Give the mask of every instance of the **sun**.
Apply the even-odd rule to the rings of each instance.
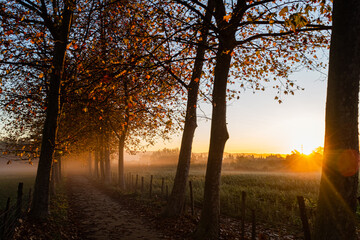
[[[316,147],[310,146],[309,145],[304,147],[303,143],[301,146],[300,152],[306,155],[310,155],[313,151],[315,148]]]
[[[323,131],[319,131],[314,125],[307,124],[303,124],[305,125],[300,126],[295,130],[293,130],[292,137],[291,141],[289,145],[292,149],[292,150],[295,149],[301,153],[308,155],[312,153],[318,147],[323,145],[324,138]]]

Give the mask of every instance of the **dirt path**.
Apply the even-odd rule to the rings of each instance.
[[[155,240],[160,239],[165,239],[161,235],[147,225],[145,221],[138,216],[134,216],[134,214],[114,200],[97,189],[83,176],[69,176],[68,186],[69,190],[70,204],[73,216],[77,223],[82,239],[107,240],[120,239],[124,240],[147,239]]]

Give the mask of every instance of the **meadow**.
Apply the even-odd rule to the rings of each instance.
[[[241,214],[241,194],[243,190],[247,193],[246,204],[246,217],[249,222],[251,218],[251,210],[255,210],[257,222],[269,228],[285,228],[293,232],[301,232],[301,221],[299,215],[298,203],[296,197],[302,195],[305,199],[310,225],[313,223],[320,178],[320,172],[306,173],[278,172],[244,172],[231,170],[225,166],[222,174],[220,194],[221,213],[227,216],[236,218],[240,218]],[[132,179],[132,185],[135,185],[136,174],[138,177],[138,187],[137,192],[140,193],[141,177],[144,177],[144,188],[141,198],[148,198],[149,192],[149,188],[150,176],[153,175],[153,187],[152,192],[153,197],[164,200],[167,186],[170,194],[176,166],[142,166],[130,165],[126,166],[127,186],[131,185],[129,176],[131,173]],[[0,210],[5,208],[7,198],[11,197],[13,204],[16,200],[17,186],[19,182],[24,182],[24,197],[27,197],[29,189],[33,187],[35,176],[35,172],[27,172],[11,173],[1,172],[0,177]],[[192,165],[189,178],[192,182],[195,206],[199,212],[202,204],[205,174],[205,170],[204,165]],[[161,194],[162,178],[164,178],[164,188],[163,197]],[[187,200],[189,203],[189,188],[187,188]],[[116,174],[114,171],[113,176],[116,183]],[[134,192],[133,187],[130,192]],[[163,200],[161,204],[165,204]]]
[[[320,173],[300,173],[278,172],[244,172],[224,170],[222,176],[220,194],[221,213],[235,218],[240,218],[241,192],[244,191],[247,193],[246,202],[246,216],[249,222],[251,218],[251,210],[255,210],[257,222],[266,226],[274,228],[280,227],[284,227],[293,231],[301,231],[301,221],[299,215],[299,210],[296,196],[304,196],[310,224],[314,223],[313,222],[320,179]],[[144,190],[143,195],[147,197],[149,189],[150,176],[153,175],[153,195],[161,196],[162,177],[169,190],[169,194],[173,181],[175,167],[136,167],[132,166],[127,168],[132,176],[134,186],[137,174],[139,177],[138,189],[140,189],[141,177],[144,176]],[[200,208],[202,203],[205,174],[205,169],[198,166],[191,169],[189,179],[192,181],[195,206]],[[189,191],[187,194],[189,200]],[[128,182],[130,181],[128,176]]]
[[[23,182],[23,189],[24,199],[28,199],[28,195],[30,188],[33,188],[35,179],[35,175],[36,174],[27,172],[9,173],[1,172],[0,175],[0,212],[2,211],[1,210],[5,209],[8,197],[10,197],[11,203],[13,205],[16,201],[18,184],[19,182]]]

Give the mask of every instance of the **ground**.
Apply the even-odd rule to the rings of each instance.
[[[164,239],[164,236],[155,230],[153,230],[141,216],[134,215],[127,207],[117,203],[116,201],[93,186],[86,177],[78,176],[74,176],[69,179],[69,191],[71,202],[70,206],[72,210],[73,216],[78,224],[82,239],[94,239],[98,240],[117,239]]]
[[[165,203],[164,199],[154,197],[150,199],[139,194],[123,194],[115,187],[106,187],[91,180],[84,176],[74,175],[66,179],[64,199],[58,199],[59,204],[52,207],[62,210],[66,209],[67,213],[66,217],[58,219],[52,215],[50,222],[33,224],[25,219],[17,230],[15,236],[14,240],[31,239],[59,239],[63,240],[70,239],[83,240],[90,239],[99,240],[104,239],[108,240],[115,239],[129,240],[138,239],[168,239],[170,240],[191,239],[191,233],[194,230],[199,219],[200,209],[195,209],[195,215],[191,215],[189,212],[179,219],[165,219],[160,217],[161,210]],[[240,227],[240,220],[223,216],[221,217],[221,232],[220,240],[229,239],[240,239],[241,234]],[[269,229],[257,223],[256,228],[256,239],[282,239],[287,240],[302,239],[302,236],[295,236],[287,234],[285,229]],[[246,223],[246,239],[251,239],[251,223]],[[65,214],[58,214],[62,216]]]

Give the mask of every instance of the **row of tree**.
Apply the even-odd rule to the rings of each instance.
[[[224,153],[222,166],[224,170],[254,171],[263,172],[313,172],[321,170],[323,155],[323,147],[319,147],[308,155],[303,154],[296,150],[294,150],[289,154],[285,155],[281,154],[264,154]],[[132,163],[139,166],[151,165],[160,166],[172,166],[177,164],[179,153],[179,149],[170,149],[164,148],[164,149],[153,152],[140,155],[140,158]],[[192,164],[192,168],[195,167],[203,168],[206,164],[208,157],[206,153],[192,153],[191,160]]]
[[[9,134],[19,139],[32,139],[32,144],[40,146],[39,162],[31,214],[35,219],[48,217],[49,184],[54,152],[95,150],[105,182],[110,170],[109,157],[112,142],[117,139],[119,155],[119,185],[124,186],[123,150],[152,143],[158,135],[166,139],[172,131],[182,128],[183,133],[174,185],[163,216],[179,216],[183,205],[190,163],[192,142],[196,126],[196,108],[200,97],[212,103],[211,129],[202,214],[194,236],[199,239],[217,239],[219,234],[219,192],[221,169],[225,144],[229,136],[226,125],[226,99],[237,97],[240,88],[262,90],[271,85],[279,91],[275,99],[281,103],[283,94],[292,94],[301,88],[288,78],[291,73],[301,68],[313,69],[322,67],[322,63],[315,60],[318,52],[329,47],[329,31],[332,18],[334,22],[330,55],[329,79],[326,122],[325,157],[320,193],[316,239],[355,239],[355,222],[353,216],[356,204],[358,141],[357,137],[358,63],[358,27],[353,24],[359,20],[359,4],[355,1],[334,1],[334,14],[331,2],[319,0],[292,1],[282,0],[240,0],[234,1],[212,0],[205,1],[195,0],[138,1],[115,0],[0,0],[0,21],[3,34],[0,38],[2,58],[0,62],[2,116]]]

